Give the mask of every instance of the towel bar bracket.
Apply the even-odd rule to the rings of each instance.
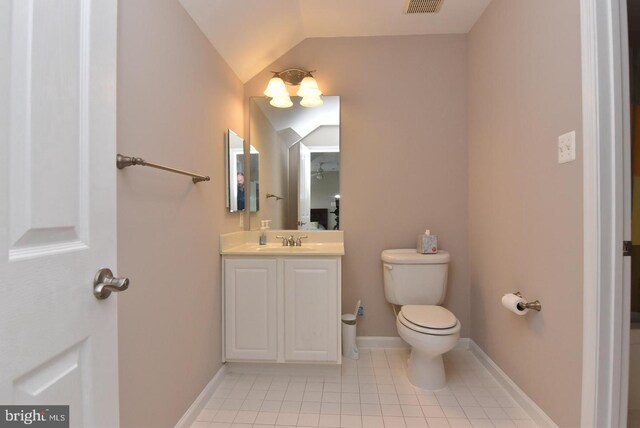
[[[277,201],[282,200],[285,198],[274,194],[268,193],[266,195],[267,200],[269,198],[275,198],[276,200]]]

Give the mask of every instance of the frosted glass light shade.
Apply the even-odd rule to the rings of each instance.
[[[279,77],[275,76],[271,78],[265,91],[264,90],[264,95],[274,98],[277,97],[287,97],[289,96],[285,86],[284,81]]]
[[[270,102],[271,105],[278,108],[288,108],[292,106],[293,104],[289,96],[285,95],[286,96],[279,96],[273,97],[271,101]]]
[[[297,95],[301,97],[318,97],[322,94],[315,79],[311,76],[306,76],[301,82]]]
[[[319,96],[306,96],[308,97],[303,97],[300,103],[302,106],[311,108],[319,106],[323,104],[323,99]]]

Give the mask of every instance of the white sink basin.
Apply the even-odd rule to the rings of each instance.
[[[281,230],[268,230],[267,235],[267,245],[259,245],[260,231],[242,231],[221,235],[220,244],[220,255],[226,255],[292,257],[297,256],[341,256],[345,255],[343,231]],[[300,236],[308,236],[302,242],[302,246],[282,246],[282,239],[277,236],[292,236],[296,239]]]
[[[230,248],[222,252],[222,254],[229,255],[248,255],[252,254],[259,255],[280,255],[284,254],[291,255],[344,255],[344,247],[342,243],[334,243],[305,243],[301,246],[284,246],[279,243],[275,244],[260,245],[251,243],[247,243]]]
[[[268,245],[259,245],[251,247],[250,246],[250,250],[261,252],[265,251],[286,252],[284,253],[290,252],[294,252],[301,251],[299,252],[317,251],[319,248],[314,248],[313,244],[309,244],[305,246],[283,246],[280,244]]]

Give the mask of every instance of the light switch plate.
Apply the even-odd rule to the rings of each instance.
[[[558,163],[564,163],[573,161],[576,159],[575,138],[575,130],[570,132],[559,136],[558,141]]]

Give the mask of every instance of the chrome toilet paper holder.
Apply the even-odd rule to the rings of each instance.
[[[532,302],[520,303],[517,304],[519,310],[532,309],[532,310],[541,311],[541,304],[539,300],[536,300]],[[514,293],[513,294],[519,297],[525,299],[519,291]]]

